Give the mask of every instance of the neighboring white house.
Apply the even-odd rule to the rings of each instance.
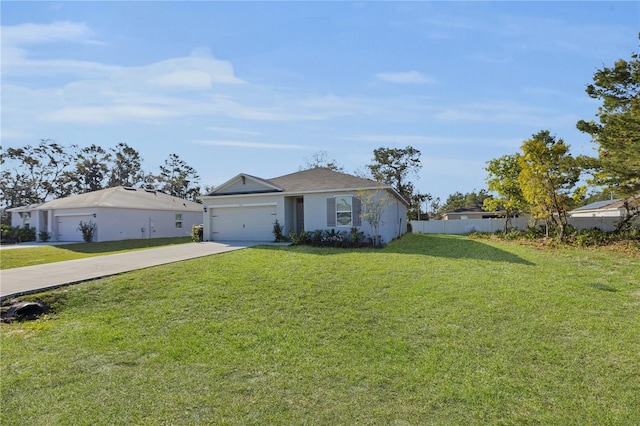
[[[133,239],[143,239],[186,236],[191,234],[192,225],[202,224],[202,205],[156,191],[125,187],[121,186],[54,200],[40,204],[9,209],[12,219],[12,225],[21,227],[25,225],[35,228],[37,232],[45,230],[51,234],[51,241],[83,241],[82,235],[78,228],[81,221],[94,223],[98,226],[94,242]]]
[[[204,241],[274,241],[273,231],[276,220],[282,226],[285,237],[290,231],[343,230],[349,231],[353,226],[370,236],[374,235],[368,222],[361,219],[361,203],[358,197],[359,191],[373,191],[380,197],[389,200],[382,216],[379,235],[384,243],[405,234],[407,227],[407,202],[389,185],[319,167],[269,179],[265,179],[241,173],[202,197],[204,208]]]
[[[615,199],[613,200],[608,200],[591,203],[568,212],[568,217],[624,217],[626,213],[623,203],[623,199]]]

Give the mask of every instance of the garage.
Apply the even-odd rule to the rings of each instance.
[[[276,219],[276,205],[262,205],[260,206],[249,206],[217,207],[211,208],[211,236],[214,241],[271,241],[274,239],[273,232],[273,226]]]
[[[90,215],[70,215],[68,216],[57,216],[57,241],[72,242],[76,242],[83,241],[83,237],[81,232],[78,228],[81,221],[88,222],[94,218]]]

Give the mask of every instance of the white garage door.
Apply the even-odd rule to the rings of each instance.
[[[87,222],[93,219],[92,216],[89,215],[85,216],[61,216],[57,217],[57,237],[58,241],[83,241],[82,233],[78,229],[80,221]]]
[[[276,205],[272,206],[251,206],[243,207],[211,208],[212,238],[215,241],[273,241],[274,237],[273,232],[273,226],[276,219]]]

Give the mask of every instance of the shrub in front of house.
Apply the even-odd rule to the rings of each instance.
[[[80,221],[78,229],[82,234],[84,242],[88,243],[92,242],[94,238],[97,231],[97,224],[91,221],[88,222]]]
[[[299,234],[292,230],[289,235],[294,245],[307,245],[319,247],[355,248],[358,248],[372,245],[372,239],[356,228],[351,228],[350,231],[343,230],[338,232],[334,229],[327,230],[301,231]]]
[[[36,241],[36,230],[26,225],[22,227],[14,227],[7,225],[1,225],[1,231],[0,240],[2,244],[13,244],[23,242]]]
[[[276,218],[276,220],[273,226],[274,242],[288,242],[291,240],[282,234],[284,231],[282,227],[282,226]]]
[[[202,242],[203,240],[203,232],[204,228],[203,225],[193,225],[192,230],[191,238],[193,242]]]
[[[38,232],[38,236],[39,240],[43,242],[47,242],[51,239],[51,235],[48,231],[44,230],[42,230]]]

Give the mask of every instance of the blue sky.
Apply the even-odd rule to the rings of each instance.
[[[321,150],[351,174],[371,163],[374,148],[412,146],[420,150],[423,169],[414,181],[419,190],[445,199],[452,192],[485,188],[486,161],[518,151],[522,142],[541,130],[548,130],[571,145],[573,154],[595,154],[590,137],[575,130],[577,120],[594,118],[599,104],[583,92],[596,70],[638,50],[640,2],[421,2],[210,2],[206,1],[146,2],[1,2],[2,50],[1,144],[5,148],[37,143],[41,139],[53,139],[63,145],[100,145],[108,149],[123,141],[142,153],[147,171],[153,172],[174,152],[199,172],[203,185],[219,185],[241,172],[268,178],[295,172]]]

